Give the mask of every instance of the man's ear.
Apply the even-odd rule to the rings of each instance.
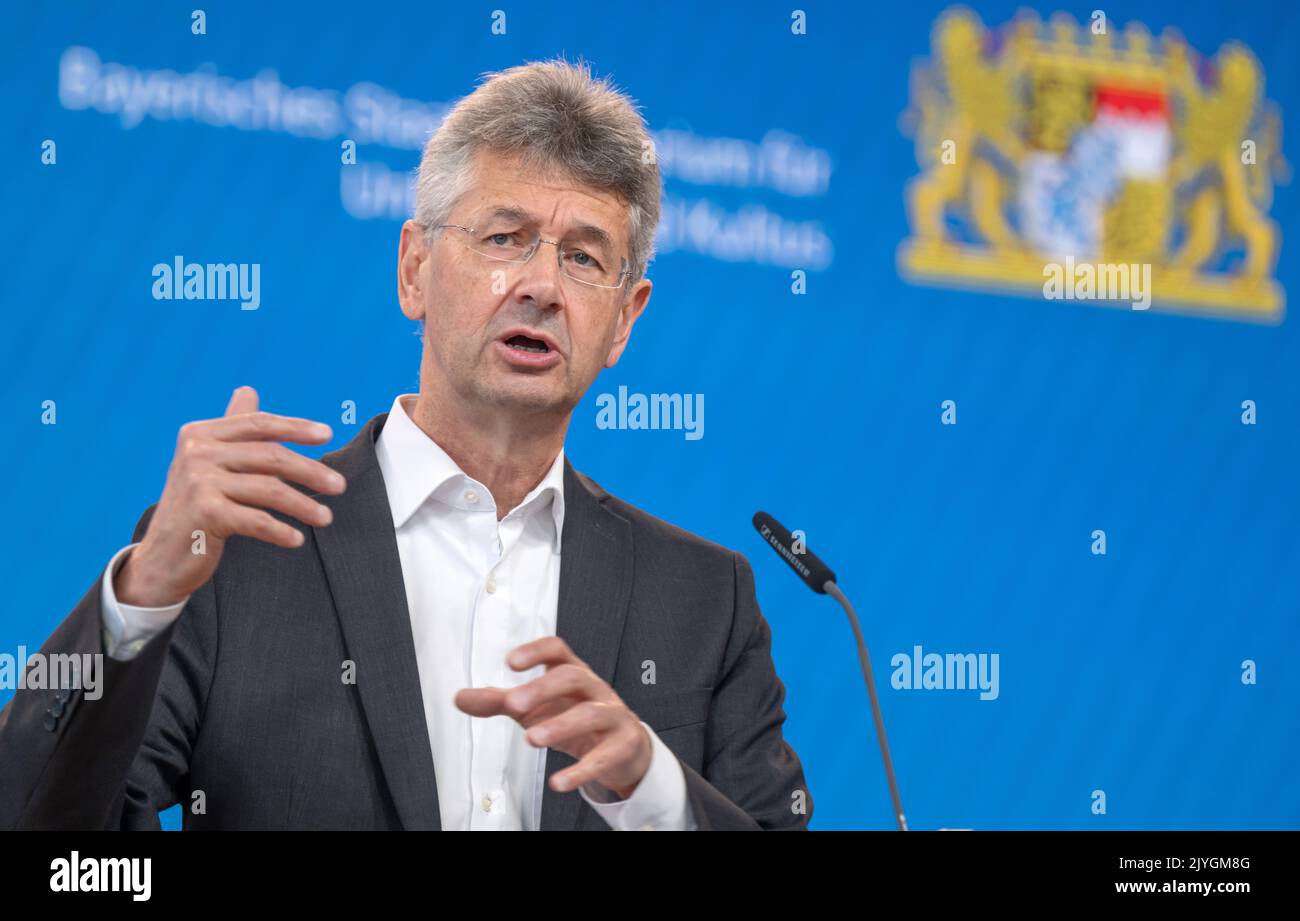
[[[615,336],[605,363],[605,368],[611,368],[616,365],[627,344],[634,324],[646,308],[652,289],[652,282],[648,279],[643,278],[633,288],[627,297],[622,301]]]
[[[425,305],[421,268],[430,255],[424,227],[412,220],[407,220],[401,228],[397,273],[399,303],[405,316],[412,320],[424,319]]]

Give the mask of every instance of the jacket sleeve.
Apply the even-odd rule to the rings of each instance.
[[[782,736],[784,689],[771,658],[771,631],[757,604],[752,570],[744,556],[733,552],[736,606],[721,679],[713,698],[702,776],[683,762],[688,799],[699,830],[806,830],[812,814],[812,801],[798,756]]]
[[[149,641],[133,660],[119,661],[104,655],[102,588],[105,571],[39,650],[46,662],[61,655],[67,662],[83,662],[86,655],[97,656],[98,686],[92,689],[84,674],[71,688],[21,688],[0,713],[0,829],[139,829],[160,827],[158,812],[178,801],[185,784],[190,747],[195,737],[215,649],[215,600],[212,579],[193,595],[179,619]],[[138,522],[132,542],[140,541],[156,506],[149,507]]]

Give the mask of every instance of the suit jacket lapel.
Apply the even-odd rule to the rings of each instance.
[[[557,633],[595,673],[612,686],[631,591],[633,548],[630,524],[603,505],[609,495],[586,477],[576,472],[566,458],[564,475],[565,511],[561,547],[561,568],[557,616]],[[542,830],[571,830],[576,828],[585,805],[577,791],[558,793],[549,788],[549,779],[555,772],[576,763],[574,758],[557,750],[547,750],[541,821]]]
[[[401,822],[406,829],[440,829],[438,794],[399,554],[385,486],[375,453],[375,442],[388,414],[373,417],[351,442],[321,459],[347,477],[349,487],[340,497],[316,497],[330,505],[335,517],[329,527],[313,528],[349,654],[356,664],[357,686],[366,719]],[[633,547],[630,523],[605,507],[608,494],[565,461],[565,508],[556,632],[596,674],[612,686],[631,590]],[[541,821],[542,830],[576,829],[585,805],[576,791],[560,794],[549,788],[549,777],[576,761],[558,750],[547,750]]]
[[[313,529],[350,658],[355,662],[357,688],[370,732],[400,820],[405,829],[437,830],[441,828],[435,775],[401,566],[387,494],[375,451],[375,441],[388,413],[373,417],[349,444],[321,459],[347,477],[347,489],[340,497],[316,497],[330,506],[335,518],[329,526]]]

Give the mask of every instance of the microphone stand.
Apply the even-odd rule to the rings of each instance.
[[[856,640],[860,662],[868,690],[876,730],[882,755],[894,811],[900,832],[908,830],[893,766],[867,648],[858,619],[852,606],[834,580],[827,580],[824,585],[825,592],[835,598],[845,611],[850,621]]]

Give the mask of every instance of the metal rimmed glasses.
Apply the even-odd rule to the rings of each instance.
[[[621,259],[618,271],[604,264],[607,259],[580,248],[577,244],[567,244],[542,238],[540,233],[528,234],[522,231],[507,231],[491,232],[455,224],[434,225],[433,230],[455,230],[459,239],[470,251],[496,261],[522,264],[530,260],[542,243],[557,246],[557,261],[562,274],[584,285],[594,288],[610,290],[622,288],[625,280],[631,273],[626,259]]]

